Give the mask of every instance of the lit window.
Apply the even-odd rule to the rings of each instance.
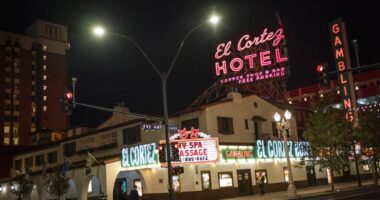
[[[8,126],[4,126],[4,133],[10,133],[10,127]]]
[[[211,178],[210,171],[204,171],[202,172],[201,173],[202,189],[205,190],[211,190],[212,186],[211,188]]]
[[[47,96],[43,96],[43,100],[46,101],[47,100]]]
[[[47,86],[45,84],[43,87],[44,92],[45,91],[47,90]]]
[[[36,111],[36,107],[34,105],[32,108],[33,113],[37,112]]]
[[[47,66],[45,65],[43,65],[43,70],[47,70]]]
[[[18,145],[19,143],[19,138],[13,138],[13,143],[14,145]]]
[[[43,75],[43,80],[47,80],[47,76],[45,75]]]
[[[47,56],[45,55],[43,55],[43,60],[47,60]]]
[[[44,51],[48,48],[47,47],[46,45],[43,45],[42,48]]]
[[[233,187],[233,183],[232,172],[220,172],[219,174],[218,172],[219,178],[219,182],[220,188],[225,187]]]
[[[90,180],[88,187],[88,193],[92,193],[92,180]]]
[[[180,184],[180,177],[177,175],[173,175],[172,178],[173,188],[174,192],[180,192],[181,185]]]
[[[47,106],[43,106],[43,111],[47,111]]]
[[[5,144],[9,145],[10,143],[10,139],[6,137],[4,139],[4,144]]]
[[[363,164],[365,165],[362,165],[364,173],[365,172],[369,172],[370,168],[369,170],[369,165],[367,164]]]
[[[289,171],[287,167],[284,167],[283,170],[285,182],[288,182],[289,180]]]

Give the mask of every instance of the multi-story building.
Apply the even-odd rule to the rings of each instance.
[[[230,92],[225,99],[205,105],[198,109],[183,112],[172,115],[169,120],[170,127],[171,143],[177,143],[180,152],[181,162],[173,162],[175,166],[179,165],[184,167],[184,173],[179,174],[175,173],[172,175],[176,199],[218,199],[258,193],[257,177],[260,173],[265,176],[266,192],[285,190],[289,176],[284,151],[283,134],[288,134],[293,142],[290,144],[291,166],[296,186],[300,188],[320,184],[325,184],[329,181],[327,171],[319,171],[316,166],[311,165],[294,167],[299,162],[302,155],[302,142],[298,141],[298,133],[294,116],[289,122],[291,130],[280,133],[274,125],[274,112],[284,113],[284,110],[270,102],[255,95],[242,96],[236,92]],[[117,199],[126,199],[133,185],[137,185],[139,191],[144,199],[167,199],[168,180],[167,169],[159,163],[162,155],[159,144],[165,140],[165,135],[163,128],[157,128],[157,122],[151,125],[156,130],[145,130],[143,126],[151,120],[123,116],[115,112],[112,117],[95,129],[87,131],[78,130],[68,132],[69,137],[62,140],[39,146],[33,150],[15,155],[13,159],[13,169],[19,173],[25,173],[26,167],[33,171],[30,175],[34,185],[33,190],[30,195],[30,199],[51,199],[56,197],[46,193],[49,179],[54,172],[62,173],[69,177],[69,189],[65,195],[66,199],[94,199],[98,198]],[[13,188],[6,179],[0,182],[0,198],[9,199],[13,196],[9,191]],[[355,173],[353,165],[342,174],[336,177],[335,181],[349,180]],[[363,178],[370,174],[370,169],[368,164],[359,170]],[[71,161],[71,167],[66,172],[62,166],[66,159]],[[46,177],[42,174],[45,165],[48,171]],[[194,133],[192,128],[199,129],[199,135]],[[193,131],[184,132],[183,128]],[[88,152],[97,160],[95,161]],[[178,130],[173,129],[178,126]]]
[[[29,134],[43,129],[60,130],[66,129],[68,120],[61,108],[59,99],[61,98],[66,85],[66,74],[67,68],[66,51],[69,47],[67,35],[67,27],[65,26],[40,20],[38,20],[27,29],[26,34],[22,34],[0,31],[0,92],[1,96],[0,101],[0,145],[23,145],[30,144]]]

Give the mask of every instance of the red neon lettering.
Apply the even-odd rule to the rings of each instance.
[[[345,67],[345,62],[343,61],[339,61],[338,63],[338,67],[339,71],[341,71],[345,70],[346,66]]]
[[[351,108],[351,99],[347,98],[349,99],[345,99],[343,100],[344,104],[344,108]]]
[[[339,34],[340,30],[339,24],[334,24],[333,23],[332,28],[333,33],[337,34],[338,32]]]
[[[282,28],[279,29],[275,32],[267,32],[267,30],[269,29],[265,28],[260,36],[261,37],[253,37],[252,41],[251,39],[250,41],[250,35],[248,34],[246,34],[240,38],[240,39],[237,46],[238,51],[242,51],[253,46],[254,45],[258,46],[257,45],[265,43],[265,42],[273,40],[272,44],[273,46],[274,47],[278,45],[284,37]]]
[[[222,43],[217,46],[217,50],[215,54],[215,59],[219,59],[223,57],[223,56],[227,56],[230,55],[231,51],[230,52],[231,41],[227,42],[227,44]]]
[[[274,35],[275,37],[275,38],[272,44],[273,46],[277,46],[280,42],[282,39],[282,38],[286,37],[283,35],[283,29],[281,28],[277,30]]]
[[[341,58],[339,57],[344,57],[344,53],[342,48],[338,48],[340,49],[336,49],[336,59]]]
[[[239,58],[236,58],[232,59],[230,63],[230,67],[232,71],[236,72],[240,71],[243,67],[243,61]],[[235,68],[235,63],[238,63],[238,66],[236,67]]]
[[[339,77],[340,75],[340,82],[343,84],[347,83],[347,80],[344,79],[344,74],[342,73],[340,73]]]
[[[246,55],[244,58],[248,60],[249,64],[249,68],[253,68],[254,67],[253,62],[253,58],[257,57],[257,54],[248,54],[250,55]]]
[[[350,111],[348,112],[347,112],[345,117],[347,121],[348,120],[350,122],[352,122],[354,118],[353,115],[354,114]]]
[[[260,52],[260,58],[261,66],[264,66],[271,65],[272,62],[271,61],[269,56],[268,56],[270,53],[270,51],[263,51],[265,52]]]
[[[348,94],[347,87],[345,85],[343,88],[344,95],[347,96],[348,96]]]
[[[221,67],[219,62],[214,63],[216,64],[215,65],[216,75],[220,75],[220,70],[223,70],[223,74],[226,74],[227,72],[226,61],[224,61],[226,60],[222,61],[222,65]]]
[[[266,28],[262,31],[264,32],[260,35],[261,37],[261,38],[259,42],[260,43],[264,43],[266,39],[267,41],[268,37],[265,39],[264,38],[268,33],[267,32],[267,28]]]
[[[281,57],[279,48],[277,48],[275,49],[276,59],[277,63],[282,62],[284,62],[288,60],[288,58],[286,57]]]
[[[335,38],[334,46],[342,45],[342,43],[339,37],[337,35]]]

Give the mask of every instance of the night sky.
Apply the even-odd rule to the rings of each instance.
[[[349,39],[358,39],[360,61],[362,65],[380,62],[380,41],[378,36],[379,12],[375,1],[356,1],[352,3],[345,1],[272,1],[235,0],[225,1],[190,0],[186,1],[146,1],[140,0],[106,1],[62,0],[48,1],[12,1],[2,6],[0,30],[22,33],[26,27],[38,18],[68,26],[71,47],[68,52],[68,79],[74,76],[78,78],[77,89],[77,102],[112,108],[118,102],[125,102],[132,112],[162,114],[162,93],[160,79],[137,49],[129,41],[110,36],[100,39],[92,36],[90,30],[93,25],[102,24],[110,31],[128,35],[136,40],[161,70],[167,70],[181,41],[189,30],[206,20],[213,13],[220,15],[223,21],[217,26],[205,25],[191,34],[184,47],[168,80],[169,113],[183,110],[216,80],[214,73],[214,51],[219,43],[231,40],[235,43],[243,34],[259,35],[265,27],[276,27],[276,11],[281,15],[288,44],[291,72],[288,88],[293,88],[318,82],[315,67],[320,62],[330,62],[330,70],[334,70],[330,37],[328,23],[340,16],[346,21]],[[111,114],[77,107],[72,116],[72,125],[85,123],[90,124],[100,123]]]

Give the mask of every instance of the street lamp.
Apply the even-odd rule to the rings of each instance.
[[[274,116],[275,123],[276,121],[276,126],[280,134],[282,134],[284,138],[285,148],[285,154],[287,162],[288,174],[288,187],[287,189],[288,193],[288,197],[294,199],[298,198],[297,192],[296,188],[294,184],[293,177],[290,160],[289,155],[288,141],[288,137],[286,131],[288,129],[290,134],[290,122],[292,115],[288,110],[286,110],[283,118],[277,111]]]
[[[209,20],[200,24],[196,26],[187,33],[181,42],[179,47],[175,55],[167,72],[163,71],[160,71],[137,42],[130,37],[126,35],[118,33],[112,32],[107,32],[111,35],[126,39],[133,43],[133,44],[141,52],[152,68],[159,76],[161,80],[163,99],[163,110],[164,114],[165,132],[165,137],[167,153],[167,160],[168,186],[168,190],[169,200],[173,200],[173,187],[171,170],[172,168],[171,164],[170,145],[168,125],[168,116],[167,93],[167,80],[182,49],[184,44],[189,36],[193,32],[208,22],[215,25],[219,22],[220,18],[216,15],[212,15]],[[94,35],[99,36],[104,36],[106,32],[105,29],[100,26],[96,26],[93,30]]]

